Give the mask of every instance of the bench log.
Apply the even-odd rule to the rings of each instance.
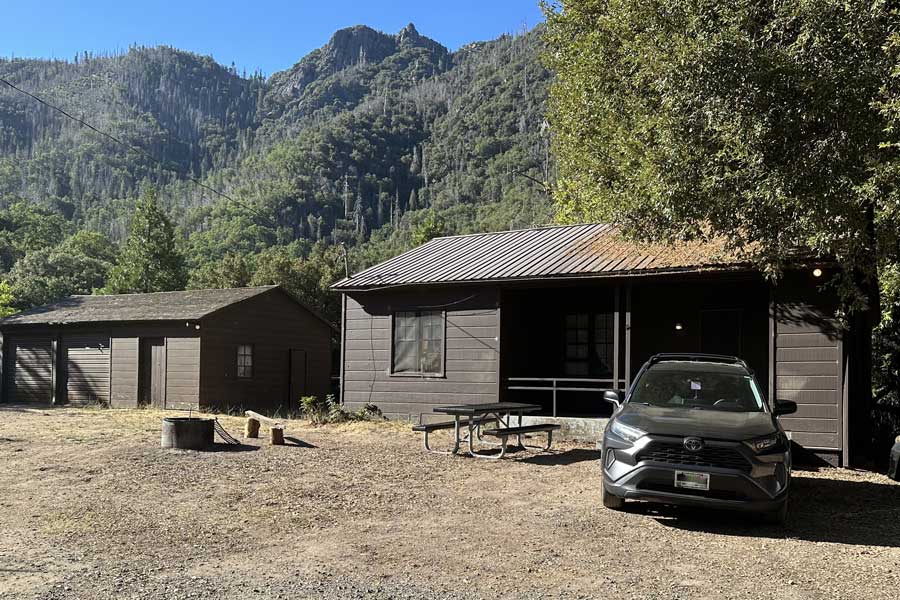
[[[273,445],[284,445],[283,431],[284,427],[283,423],[255,412],[247,410],[244,415],[248,418],[245,429],[246,437],[251,438],[257,438],[261,422],[266,423],[270,429],[270,443]]]

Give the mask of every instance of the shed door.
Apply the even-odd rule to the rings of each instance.
[[[71,404],[82,405],[99,403],[108,404],[110,387],[110,344],[108,335],[87,335],[83,336],[68,336],[64,337],[65,377],[66,383],[64,387],[66,401]]]
[[[297,406],[301,397],[306,394],[306,352],[303,350],[292,349],[290,352],[290,367],[291,373],[289,406]]]
[[[8,362],[10,372],[7,376],[10,401],[18,403],[28,402],[41,403],[50,403],[52,399],[52,380],[53,376],[52,341],[48,338],[11,338],[8,348],[9,357]]]
[[[161,338],[145,338],[140,340],[140,403],[144,405],[150,405],[157,408],[165,408],[165,381],[166,353],[165,340]]]

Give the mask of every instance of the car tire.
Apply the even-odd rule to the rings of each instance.
[[[617,496],[608,492],[603,485],[602,496],[602,502],[604,507],[615,510],[620,510],[624,507],[625,499]]]
[[[788,506],[788,502],[786,498],[785,500],[778,509],[764,514],[763,518],[766,523],[774,525],[783,525],[787,522]]]

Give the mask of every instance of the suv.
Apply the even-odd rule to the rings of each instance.
[[[783,522],[786,516],[791,469],[790,441],[775,417],[796,412],[796,402],[776,401],[772,407],[766,400],[752,372],[744,362],[736,357],[698,354],[659,354],[652,357],[640,370],[624,401],[613,391],[605,391],[604,398],[617,406],[605,429],[602,443],[603,503],[607,508],[620,509],[628,498],[662,503],[742,510],[763,514],[770,522]]]

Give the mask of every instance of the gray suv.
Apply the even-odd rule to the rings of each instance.
[[[604,398],[617,406],[605,430],[602,443],[603,501],[607,508],[620,509],[628,498],[669,504],[690,505],[758,512],[772,522],[783,522],[786,516],[791,469],[790,443],[776,416],[796,412],[796,402],[778,400],[770,407],[749,367],[737,357],[697,354],[659,354],[651,358],[641,369],[623,401],[615,391],[605,392]]]

